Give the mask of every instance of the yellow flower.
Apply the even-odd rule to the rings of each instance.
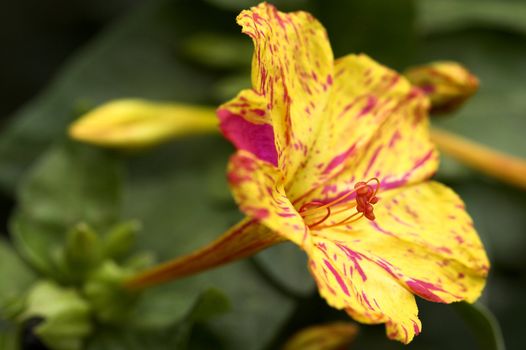
[[[353,318],[364,323],[385,323],[388,337],[408,344],[421,329],[415,295],[434,302],[449,303],[462,300],[475,302],[484,287],[489,265],[485,251],[460,198],[446,186],[429,180],[438,167],[437,153],[429,138],[428,97],[403,77],[364,55],[351,55],[335,60],[323,26],[307,12],[281,13],[271,5],[264,3],[240,14],[236,20],[254,41],[252,80],[253,88],[241,91],[238,96],[218,109],[221,131],[238,149],[229,161],[228,176],[234,197],[247,218],[204,249],[145,272],[129,282],[129,287],[142,287],[193,273],[250,255],[270,245],[286,240],[292,241],[308,254],[310,269],[322,297],[333,307],[344,310]]]

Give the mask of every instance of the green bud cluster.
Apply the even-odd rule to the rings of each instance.
[[[140,226],[137,222],[132,221],[118,224],[102,236],[85,223],[78,224],[69,231],[62,247],[57,253],[57,266],[61,274],[45,276],[34,283],[25,295],[21,296],[16,305],[16,311],[11,312],[11,318],[22,326],[36,320],[40,321],[34,326],[33,331],[45,345],[54,350],[77,350],[82,349],[84,341],[93,331],[96,324],[121,325],[133,310],[133,306],[140,297],[140,293],[127,290],[123,287],[123,281],[153,262],[151,256],[146,254],[130,255]]]

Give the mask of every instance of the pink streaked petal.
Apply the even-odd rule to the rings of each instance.
[[[220,128],[225,137],[231,141],[238,149],[249,151],[260,159],[277,166],[278,162],[278,154],[275,142],[274,129],[266,110],[266,101],[252,90],[243,90],[238,96],[231,101],[222,105],[217,111],[220,122]]]
[[[465,211],[463,204],[453,191],[436,182],[428,182],[388,192],[375,206],[376,221],[363,220],[352,224],[353,227],[313,231],[313,235],[325,238],[321,241],[326,246],[333,245],[346,253],[348,264],[362,263],[366,260],[380,267],[393,279],[397,281],[415,294],[429,301],[447,303],[464,300],[472,302],[478,298],[484,286],[489,264],[484,248],[473,227],[471,219]]]
[[[317,284],[321,296],[333,307],[344,310],[357,321],[371,324],[386,323],[387,336],[405,343],[410,342],[416,333],[414,324],[420,327],[420,322],[414,296],[394,279],[383,269],[359,253],[351,249],[316,236],[312,236],[312,245],[307,251],[310,258],[309,268]]]
[[[310,266],[322,295],[332,306],[346,310],[354,318],[362,322],[385,323],[388,336],[406,343],[420,332],[421,327],[413,300],[403,294],[412,293],[433,302],[448,303],[462,300],[473,302],[478,298],[484,286],[489,266],[487,257],[469,216],[465,211],[463,203],[453,191],[436,182],[425,182],[385,192],[375,207],[376,221],[361,220],[347,226],[311,230],[310,247],[306,249],[311,260]],[[401,293],[397,298],[392,297],[397,293]]]
[[[241,13],[236,19],[242,27],[242,31],[253,39],[255,49],[253,57],[252,82],[254,91],[265,99],[265,109],[270,117],[274,130],[275,142],[282,151],[278,151],[278,166],[285,176],[285,181],[289,182],[309,152],[324,117],[324,113],[333,81],[333,56],[326,32],[322,25],[307,12],[281,13],[271,4],[263,3]]]
[[[240,208],[246,215],[257,220],[279,234],[301,246],[309,233],[303,219],[298,213],[287,197],[283,187],[283,176],[279,169],[273,165],[256,157],[253,153],[241,150],[231,157],[228,169],[228,178],[234,197]]]
[[[356,182],[364,181],[377,176],[381,182],[380,192],[421,181],[434,173],[438,165],[438,158],[434,145],[430,142],[428,130],[429,124],[427,113],[429,102],[425,95],[410,86],[408,81],[397,73],[375,62],[366,56],[350,55],[336,61],[334,88],[331,95],[326,120],[322,127],[313,151],[304,165],[296,175],[297,179],[287,190],[298,205],[311,200],[328,201],[353,189]]]

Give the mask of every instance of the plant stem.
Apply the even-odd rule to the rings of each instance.
[[[464,164],[509,184],[517,186],[526,190],[526,160],[497,151],[490,148],[441,129],[435,128],[431,128],[431,139],[437,145],[440,150]]]

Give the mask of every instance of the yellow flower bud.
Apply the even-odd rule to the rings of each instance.
[[[217,119],[213,108],[172,103],[159,103],[136,99],[123,99],[108,102],[84,115],[72,124],[69,129],[69,135],[76,140],[107,147],[122,148],[141,148],[156,145],[174,137],[208,132],[217,129]]]
[[[429,97],[432,105],[431,109],[431,113],[436,114],[442,114],[452,112],[459,108],[462,104],[478,90],[479,82],[477,78],[461,65],[455,62],[441,61],[411,68],[404,74],[413,85],[420,87]]]
[[[345,348],[354,341],[358,332],[358,328],[355,324],[347,322],[335,322],[326,324],[313,326],[301,330],[288,340],[282,350],[335,350]]]

